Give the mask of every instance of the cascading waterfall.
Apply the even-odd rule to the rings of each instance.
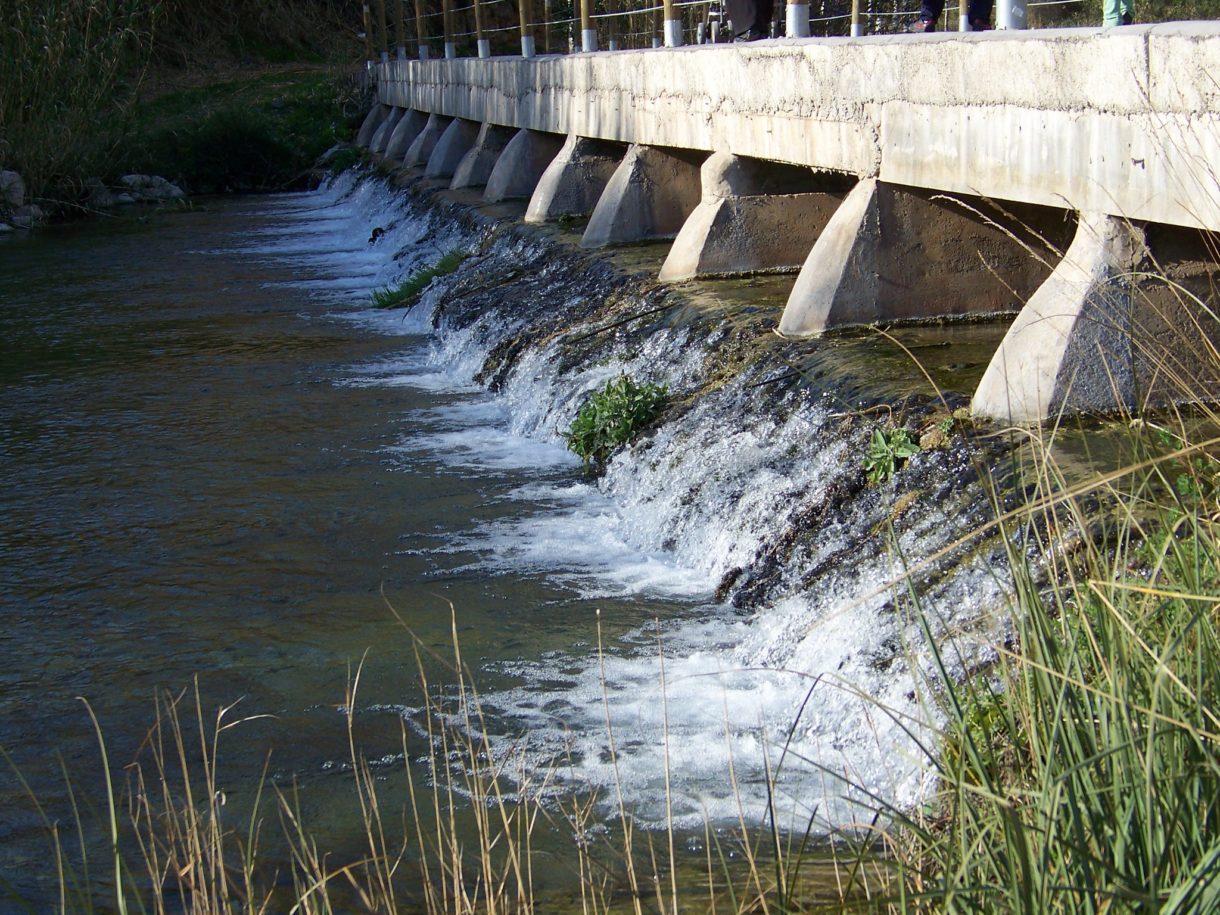
[[[427,430],[406,432],[396,449],[457,464],[494,468],[498,463],[549,470],[520,494],[538,510],[505,516],[440,549],[460,551],[492,576],[529,568],[585,595],[686,602],[599,651],[588,643],[500,667],[520,684],[481,697],[500,748],[524,754],[528,766],[554,769],[553,782],[563,790],[595,790],[613,804],[618,784],[633,814],[646,825],[762,820],[771,812],[786,827],[830,832],[857,818],[868,794],[899,805],[917,804],[935,780],[928,755],[938,718],[935,667],[926,636],[943,643],[944,661],[956,675],[986,661],[1002,630],[1006,590],[995,545],[958,544],[958,537],[985,520],[990,506],[965,444],[921,454],[904,473],[903,491],[865,484],[860,459],[877,417],[840,407],[828,382],[810,383],[791,369],[779,345],[760,346],[743,357],[742,340],[759,335],[732,316],[692,311],[654,285],[540,235],[484,224],[455,206],[345,175],[322,195],[333,215],[316,223],[318,231],[347,233],[357,240],[347,294],[397,282],[456,246],[472,255],[456,274],[433,282],[405,318],[363,317],[397,333],[432,335],[427,365],[375,367],[361,383],[465,390],[478,381],[494,394],[446,409]],[[613,457],[599,479],[584,478],[560,435],[590,392],[622,372],[669,386],[672,405],[656,428]],[[914,606],[901,576],[910,567],[922,600]],[[386,232],[373,246],[362,237],[378,225]],[[608,753],[607,715],[616,753]]]

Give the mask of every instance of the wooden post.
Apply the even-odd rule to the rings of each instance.
[[[531,0],[518,0],[521,41],[521,52],[523,58],[531,58],[535,56],[535,40],[532,27],[533,7]]]
[[[860,13],[860,5],[859,0],[852,0],[850,32],[851,37],[861,37],[863,34],[863,28]]]
[[[444,56],[447,60],[456,58],[456,47],[454,39],[452,0],[442,0],[442,12],[444,35]]]
[[[597,50],[597,32],[592,19],[594,0],[581,0],[580,6],[581,12],[581,49],[585,52],[592,52]]]
[[[389,40],[386,7],[386,0],[377,0],[378,14],[378,19],[380,31],[380,40],[378,48],[382,62],[387,62],[389,58]]]
[[[663,9],[664,47],[680,47],[683,43],[681,12],[675,8],[674,0],[663,0]]]
[[[418,49],[418,58],[421,60],[427,60],[429,56],[425,33],[424,0],[414,0],[416,20],[416,29]]]
[[[397,58],[400,60],[405,60],[407,55],[406,18],[406,0],[398,0],[397,8],[398,14],[395,32],[397,43]]]
[[[621,31],[617,15],[618,11],[618,4],[617,0],[606,0],[606,12],[612,16],[606,20],[608,37],[608,50],[614,51],[619,49],[620,45],[618,37]]]
[[[369,5],[366,2],[363,6],[363,16],[364,38],[367,67],[371,68],[374,62],[373,49],[373,42],[371,32],[371,17]]]
[[[551,51],[551,30],[552,8],[552,0],[544,0],[544,21],[543,25],[544,53],[548,55]]]
[[[473,0],[477,54],[478,58],[486,58],[490,57],[490,42],[484,36],[483,12],[481,0]]]

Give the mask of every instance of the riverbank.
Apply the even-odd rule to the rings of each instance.
[[[190,4],[108,0],[68,0],[53,6],[22,0],[15,4],[0,41],[0,171],[21,176],[21,195],[10,177],[0,189],[0,223],[25,226],[50,218],[97,210],[114,201],[106,192],[136,196],[120,179],[133,174],[164,178],[190,195],[236,191],[268,191],[303,187],[317,155],[350,135],[349,121],[364,102],[351,74],[357,46],[344,3],[319,0],[290,4],[231,3],[217,9]]]

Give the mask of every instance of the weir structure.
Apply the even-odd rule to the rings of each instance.
[[[774,271],[800,271],[778,325],[782,335],[809,337],[852,326],[1016,314],[971,401],[975,413],[1001,421],[1034,422],[1066,412],[1108,412],[1192,398],[1220,400],[1220,323],[1208,307],[1220,266],[1220,23],[1179,23],[1121,28],[808,39],[550,56],[384,61],[376,68],[378,101],[359,132],[359,144],[454,187],[485,187],[484,200],[525,199],[527,222],[588,215],[582,243],[591,247],[672,238],[661,280]]]

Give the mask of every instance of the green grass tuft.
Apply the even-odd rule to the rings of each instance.
[[[434,279],[451,274],[456,271],[468,256],[465,252],[456,249],[445,254],[434,266],[420,270],[413,274],[397,287],[377,290],[372,295],[372,305],[377,308],[412,307],[419,297]]]

